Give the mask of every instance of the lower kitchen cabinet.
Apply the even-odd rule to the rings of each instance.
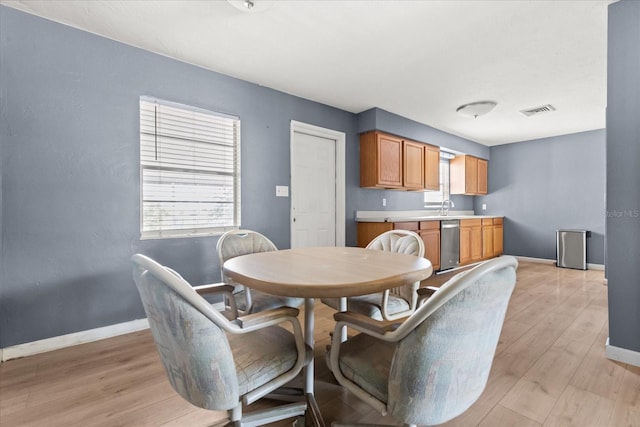
[[[432,264],[434,272],[440,269],[440,221],[421,221],[419,227],[418,233],[422,239],[425,247],[425,252],[424,257],[428,259]]]
[[[460,219],[459,265],[463,266],[502,255],[503,251],[503,218],[467,219]],[[364,248],[377,236],[387,231],[400,229],[413,231],[419,234],[425,246],[425,257],[431,261],[434,271],[438,271],[441,266],[441,233],[439,220],[430,220],[426,221],[378,222],[357,222],[357,245]]]
[[[363,248],[367,246],[374,238],[381,234],[385,232],[393,229],[393,223],[387,222],[357,222],[357,246]]]
[[[493,218],[493,257],[502,255],[504,251],[503,246],[503,218]]]
[[[482,219],[471,219],[469,220],[460,220],[460,255],[459,264],[463,265],[481,261],[483,252],[483,244]]]
[[[360,247],[365,247],[377,236],[387,231],[400,229],[413,231],[419,234],[422,239],[425,246],[425,256],[432,264],[434,272],[440,268],[440,221],[429,221],[383,222],[357,222],[357,245]]]
[[[483,252],[482,256],[484,260],[502,255],[503,251],[503,218],[490,218],[482,220],[482,226],[483,244],[482,242]]]
[[[385,232],[392,230],[405,230],[417,232],[419,231],[419,221],[409,221],[405,222],[357,222],[357,247],[365,247],[376,237]]]
[[[482,258],[485,259],[492,258],[494,255],[494,233],[493,218],[487,219],[482,219]]]

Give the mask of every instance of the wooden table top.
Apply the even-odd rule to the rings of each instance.
[[[426,279],[432,274],[432,266],[429,260],[410,255],[353,247],[312,247],[281,250],[240,256],[226,261],[223,266],[224,273],[237,282],[274,295],[312,298],[343,297],[368,294]]]

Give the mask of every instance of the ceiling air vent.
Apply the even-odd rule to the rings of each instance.
[[[528,117],[544,113],[555,111],[555,108],[551,105],[549,104],[541,106],[527,109],[519,111],[524,115]]]

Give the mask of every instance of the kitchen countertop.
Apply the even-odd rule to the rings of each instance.
[[[474,215],[472,211],[451,211],[449,215],[441,215],[436,211],[358,211],[356,214],[356,222],[399,222],[416,221],[468,219],[502,218],[502,216],[498,215]]]

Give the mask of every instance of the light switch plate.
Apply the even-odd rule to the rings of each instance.
[[[288,197],[289,195],[289,187],[287,186],[276,186],[276,197]]]

